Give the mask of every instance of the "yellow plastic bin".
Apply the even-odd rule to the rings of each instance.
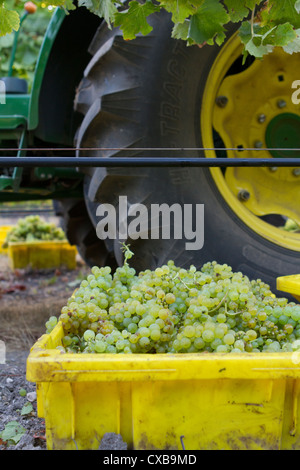
[[[62,241],[37,241],[33,242],[19,242],[9,243],[8,250],[9,261],[12,269],[21,269],[30,266],[36,269],[46,269],[57,268],[61,266],[65,266],[69,269],[74,269],[76,266],[76,256],[77,250],[75,246],[71,246],[68,242]]]
[[[297,275],[294,275],[278,277],[276,281],[276,286],[278,290],[292,294],[299,302],[300,300],[300,274],[295,274]]]
[[[182,442],[186,450],[241,449],[300,449],[300,352],[228,354],[213,353],[173,354],[65,354],[54,348],[60,344],[64,333],[60,321],[51,333],[43,335],[32,348],[27,361],[27,380],[37,383],[38,416],[45,418],[48,449],[97,449],[101,439],[106,432],[119,433],[130,448],[138,450],[147,449],[182,449]]]
[[[7,254],[8,249],[7,248],[3,248],[2,246],[6,239],[7,234],[12,227],[13,226],[8,225],[6,226],[0,226],[0,254]]]

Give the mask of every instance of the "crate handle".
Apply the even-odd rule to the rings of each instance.
[[[124,373],[122,372],[130,373],[132,374],[137,372],[144,373],[149,373],[156,372],[154,373],[160,372],[164,373],[168,372],[169,373],[173,373],[177,372],[177,369],[94,369],[92,370],[85,369],[81,370],[58,370],[53,373],[56,374],[76,374],[85,373],[83,374],[92,373],[114,373],[119,372]]]

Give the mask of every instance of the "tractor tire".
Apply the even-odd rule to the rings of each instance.
[[[223,46],[188,47],[182,42],[171,38],[171,25],[168,14],[151,15],[152,32],[146,37],[140,36],[132,41],[124,41],[118,29],[109,30],[103,23],[99,28],[90,46],[91,61],[86,69],[76,95],[75,108],[83,117],[75,142],[80,157],[140,157],[157,156],[200,157],[209,156],[204,152],[204,137],[201,132],[203,98],[210,71]],[[133,204],[143,204],[149,211],[149,223],[151,218],[150,210],[153,204],[179,204],[183,211],[189,206],[204,205],[204,218],[201,222],[204,230],[204,244],[196,249],[186,249],[187,238],[170,236],[165,239],[151,237],[150,231],[137,238],[133,236],[102,240],[108,252],[113,252],[118,265],[123,263],[121,242],[127,242],[135,254],[129,263],[137,270],[152,269],[172,259],[178,265],[186,267],[192,264],[198,268],[210,260],[228,264],[236,271],[241,271],[251,279],[261,279],[276,290],[276,277],[300,272],[300,248],[282,246],[263,236],[243,221],[220,192],[209,168],[108,168],[85,168],[84,197],[91,222],[95,232],[100,220],[96,212],[100,204],[112,204],[117,210],[117,217],[121,218],[118,206],[121,196],[127,196],[128,211]],[[228,33],[228,41],[234,33],[233,28]],[[194,225],[193,230],[201,231],[200,222],[197,230]],[[162,151],[144,149],[167,149]]]
[[[113,255],[110,254],[101,240],[96,235],[94,228],[88,215],[84,199],[66,199],[62,200],[55,200],[53,205],[54,205],[55,214],[59,217],[61,222],[60,224],[65,233],[70,244],[76,246],[81,257],[90,267],[102,265],[111,265],[112,267],[116,266]]]

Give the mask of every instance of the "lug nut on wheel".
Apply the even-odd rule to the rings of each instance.
[[[257,148],[262,148],[263,146],[263,142],[259,141],[257,141],[254,143],[254,147]]]
[[[240,190],[238,194],[238,199],[243,202],[247,201],[248,199],[249,201],[250,195],[249,191],[248,191],[244,189],[242,190]]]
[[[277,105],[279,108],[283,108],[286,107],[287,104],[285,100],[281,99],[277,101]]]
[[[224,108],[227,104],[228,102],[228,98],[225,96],[221,96],[223,95],[216,97],[216,102],[217,106],[222,107],[220,108]]]
[[[265,122],[266,118],[266,115],[262,114],[261,113],[258,117],[258,122],[261,123]]]

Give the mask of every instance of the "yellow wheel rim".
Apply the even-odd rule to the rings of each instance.
[[[258,152],[243,149],[264,148],[271,148],[270,142],[285,144],[283,148],[295,148],[295,140],[299,139],[298,148],[300,148],[300,105],[292,104],[292,84],[295,78],[295,72],[299,67],[299,54],[288,55],[279,49],[259,60],[254,60],[248,68],[241,69],[232,74],[227,72],[240,60],[242,49],[240,40],[236,33],[226,43],[220,51],[210,71],[203,96],[201,111],[201,133],[204,148],[211,149],[215,148],[214,131],[218,134],[226,148],[240,150],[226,150],[227,158],[274,158],[274,167],[269,168],[241,167],[226,168],[225,174],[220,167],[211,168],[210,172],[219,191],[229,206],[242,222],[262,237],[280,246],[300,252],[300,233],[288,231],[281,227],[276,227],[265,221],[261,217],[277,214],[300,225],[300,177],[298,168],[276,168],[276,154],[263,150]],[[216,150],[205,150],[206,158],[217,158]],[[292,152],[279,154],[277,156],[300,156]]]

